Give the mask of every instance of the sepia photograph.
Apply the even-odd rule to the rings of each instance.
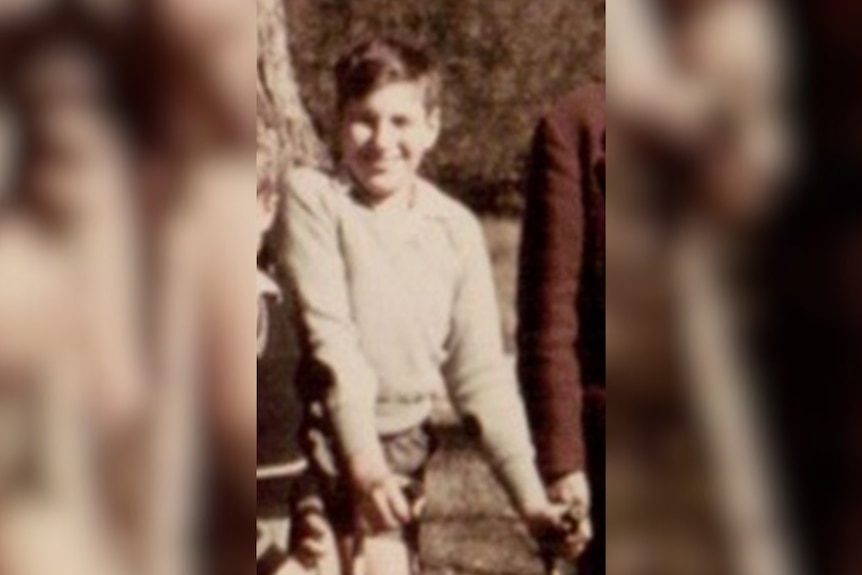
[[[369,575],[854,575],[862,571],[859,419],[862,327],[862,82],[861,11],[843,0],[823,0],[800,7],[767,0],[365,0],[0,0],[0,575]]]
[[[604,226],[604,2],[508,0],[504,2],[275,2],[259,2],[258,111],[258,203],[262,230],[258,267],[258,573],[453,574],[559,574],[604,572]]]

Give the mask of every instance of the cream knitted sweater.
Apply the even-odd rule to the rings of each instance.
[[[335,380],[327,402],[340,441],[348,457],[379,451],[379,436],[401,432],[424,423],[431,414],[433,394],[445,386],[457,411],[478,430],[491,462],[520,506],[540,504],[544,499],[524,411],[510,362],[504,356],[500,321],[490,262],[479,223],[471,213],[426,181],[418,179],[411,198],[392,198],[373,209],[357,200],[350,180],[301,169],[288,178],[289,262],[315,356],[332,370]]]

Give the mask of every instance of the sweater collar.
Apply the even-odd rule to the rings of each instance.
[[[443,193],[433,184],[424,178],[417,175],[414,196],[411,202],[409,213],[430,219],[437,219],[445,217],[447,212],[444,208]],[[353,197],[355,202],[358,184],[346,168],[342,167],[339,171],[336,178],[345,193]]]

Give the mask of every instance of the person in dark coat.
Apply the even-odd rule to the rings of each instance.
[[[527,182],[527,204],[524,224],[519,289],[519,374],[537,449],[540,469],[552,500],[587,511],[595,527],[595,539],[581,559],[583,573],[604,573],[605,386],[605,92],[602,86],[587,86],[569,95],[538,125]],[[588,537],[592,527],[587,520],[582,530]]]

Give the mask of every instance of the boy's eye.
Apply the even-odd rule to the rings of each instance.
[[[407,127],[411,125],[411,121],[408,117],[404,116],[397,116],[392,119],[393,125],[398,128],[403,128]]]
[[[372,111],[368,110],[363,110],[358,113],[355,117],[356,121],[364,125],[375,126],[380,120],[379,116]]]
[[[353,113],[346,118],[347,124],[357,127],[372,128],[376,125],[377,119],[368,113]]]
[[[369,121],[357,118],[351,120],[349,125],[354,129],[360,129],[369,130],[373,128],[373,124]]]

